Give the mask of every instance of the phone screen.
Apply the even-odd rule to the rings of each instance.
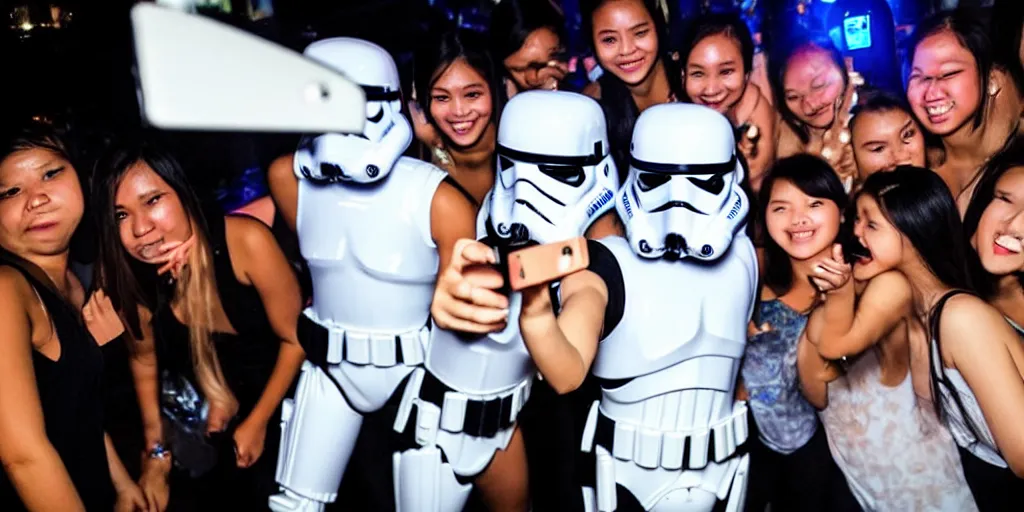
[[[846,46],[848,50],[857,50],[872,47],[871,32],[870,15],[850,16],[843,20],[844,31]]]

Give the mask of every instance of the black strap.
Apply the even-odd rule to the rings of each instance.
[[[303,314],[299,318],[297,329],[298,340],[306,354],[306,360],[318,367],[327,376],[350,406],[355,407],[355,403],[349,398],[341,385],[331,373],[328,368],[327,354],[329,345],[329,331],[324,327]],[[396,365],[404,362],[401,342],[399,336],[395,335],[395,343]],[[342,361],[347,357],[347,344],[343,344],[342,353]]]
[[[389,87],[361,85],[367,101],[373,101],[388,102],[402,99],[400,90],[391,90]]]
[[[496,153],[511,159],[523,162],[538,164],[574,166],[593,166],[598,164],[605,158],[603,144],[599,141],[594,143],[594,150],[592,154],[588,155],[571,156],[565,155],[543,155],[514,149],[498,144],[495,149]]]
[[[443,181],[454,187],[458,191],[475,207],[479,208],[479,204],[473,196],[460,184],[449,174],[444,177]]]
[[[306,352],[306,359],[318,366],[324,366],[328,365],[327,356],[329,341],[329,333],[328,329],[312,320],[304,314],[299,317],[298,332],[299,343]],[[395,334],[394,339],[396,359],[396,364],[403,364],[404,360],[401,341],[399,336]],[[347,343],[343,343],[341,360],[347,360]]]
[[[949,299],[956,295],[961,294],[974,295],[964,290],[955,289],[947,292],[936,302],[929,320],[930,337],[935,345],[934,349],[929,345],[929,368],[933,384],[933,399],[940,418],[943,419],[942,397],[939,386],[945,386],[949,391],[954,403],[975,441],[981,440],[980,436],[972,418],[968,415],[956,389],[948,379],[942,360],[942,354],[940,330],[942,312]],[[934,360],[937,355],[939,360]],[[938,366],[939,371],[935,371]]]
[[[614,454],[614,437],[616,421],[604,415],[602,411],[598,408],[598,412],[594,440],[594,445],[606,449],[609,453]],[[684,437],[684,447],[681,462],[681,467],[683,470],[692,469],[703,469],[701,468],[691,468],[688,463],[691,453],[692,448],[691,443],[691,436]],[[709,433],[707,445],[707,463],[716,462],[715,455],[715,432],[713,428],[708,428]],[[735,451],[728,459],[747,452],[747,447],[749,443],[745,442],[737,447]]]
[[[484,401],[467,399],[462,432],[475,437],[493,437],[500,431],[511,427],[514,422],[512,415],[514,392],[503,398],[497,398]],[[447,391],[458,392],[444,384],[429,372],[425,372],[419,395],[420,399],[432,403],[440,408],[444,406],[444,396]]]
[[[710,175],[725,174],[734,171],[737,159],[734,154],[728,161],[720,163],[704,164],[679,164],[667,163],[645,162],[630,155],[631,165],[639,170],[667,174],[694,175]]]

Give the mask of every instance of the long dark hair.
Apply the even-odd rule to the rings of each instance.
[[[995,1],[992,8],[991,24],[992,28],[992,39],[997,52],[995,59],[997,65],[1006,69],[1013,79],[1019,91],[1024,95],[1024,69],[1022,65],[1019,52],[1024,28],[1024,2],[1009,0]]]
[[[132,335],[138,340],[143,336],[137,306],[147,306],[152,310],[155,293],[152,289],[155,273],[152,266],[139,263],[127,253],[121,240],[116,209],[116,193],[126,174],[140,164],[145,164],[176,193],[188,218],[196,241],[188,256],[188,263],[174,284],[174,298],[180,300],[189,334],[189,341],[197,383],[207,399],[232,414],[237,410],[237,401],[226,382],[211,339],[213,324],[212,312],[218,298],[208,226],[200,200],[188,182],[185,172],[170,154],[145,141],[123,141],[110,147],[96,163],[93,179],[97,211],[96,220],[101,250],[98,264],[94,270],[94,283],[106,291],[115,309],[121,312]]]
[[[682,73],[686,71],[688,60],[694,47],[708,37],[715,35],[723,35],[734,40],[739,43],[744,68],[742,73],[749,77],[753,66],[754,44],[750,31],[747,25],[737,13],[708,13],[694,19],[687,28],[680,47],[680,57],[679,61]],[[683,86],[683,101],[692,102],[692,98],[688,97]]]
[[[927,169],[910,166],[901,166],[892,171],[872,174],[865,182],[856,197],[867,196],[874,198],[881,212],[892,225],[898,229],[917,251],[926,267],[943,283],[952,288],[974,291],[974,283],[968,268],[968,258],[971,251],[963,234],[963,227],[957,206],[947,185],[936,173]]]
[[[927,169],[901,165],[893,171],[872,174],[864,183],[858,195],[866,195],[875,199],[883,216],[910,242],[933,275],[949,288],[974,293],[974,287],[970,259],[973,252],[967,242],[956,203],[947,185],[937,174]],[[936,365],[941,366],[941,362],[934,361],[933,351],[929,348],[929,367],[933,402],[939,419],[943,419],[946,413],[939,384],[948,383],[944,374],[935,370]],[[929,310],[927,327],[929,339],[934,340],[937,352],[941,355],[941,342],[938,330],[941,303]],[[970,416],[964,414],[968,426],[977,437],[978,430]],[[963,405],[953,392],[954,403],[963,411]]]
[[[994,57],[996,53],[984,16],[978,11],[968,8],[960,8],[950,11],[940,12],[927,18],[917,26],[910,41],[908,62],[912,62],[918,47],[925,38],[949,29],[963,47],[971,53],[976,62],[979,79],[979,89],[980,101],[978,109],[974,114],[972,126],[975,130],[982,126],[990,97],[987,92],[989,83],[989,76],[995,62]]]
[[[505,59],[520,50],[530,34],[539,29],[548,28],[558,36],[562,45],[566,44],[565,21],[563,16],[555,7],[551,0],[501,0],[494,8],[491,14],[491,23],[489,32],[491,53],[497,65],[501,66]]]
[[[763,232],[767,233],[766,219],[768,206],[774,185],[780,181],[787,181],[795,186],[808,196],[832,201],[841,213],[847,209],[848,196],[835,171],[825,160],[811,154],[798,154],[778,161],[769,169],[763,182],[759,197],[759,213],[761,222],[765,222]],[[790,257],[771,236],[764,236],[764,274],[761,282],[779,296],[783,295],[793,288],[793,267]]]
[[[490,90],[492,101],[491,122],[497,125],[505,102],[505,92],[500,80],[501,76],[482,36],[472,31],[455,29],[443,32],[427,44],[421,45],[415,55],[414,71],[417,100],[429,122],[443,135],[430,111],[432,99],[431,90],[438,79],[452,64],[461,59],[483,77]]]
[[[980,172],[981,176],[973,194],[963,220],[963,227],[966,240],[970,241],[976,232],[982,215],[994,198],[995,188],[999,180],[1012,168],[1024,166],[1024,138],[1018,136],[1013,138],[1009,146],[990,160]],[[981,267],[979,262],[976,268],[976,277],[975,282],[977,290],[982,297],[991,298],[998,290],[999,276],[991,275]],[[1017,278],[1024,287],[1024,274],[1018,273]]]
[[[619,172],[620,182],[623,182],[629,167],[629,150],[633,129],[640,112],[627,86],[610,72],[606,71],[598,80],[601,90],[600,103],[605,114],[611,150]],[[635,0],[643,5],[653,21],[655,33],[658,40],[658,57],[663,65],[671,92],[678,100],[684,98],[685,92],[682,86],[682,76],[679,63],[671,57],[667,27],[667,23],[661,11],[652,0]],[[584,30],[592,49],[596,52],[593,35],[593,16],[598,9],[606,3],[614,0],[591,0],[581,2],[581,7]]]
[[[790,60],[798,53],[810,50],[825,51],[829,56],[831,61],[841,72],[843,83],[843,95],[849,85],[849,77],[843,56],[830,38],[805,33],[785,40],[773,47],[773,53],[769,59],[769,78],[775,99],[775,105],[782,119],[800,139],[802,143],[807,144],[810,139],[810,132],[808,128],[787,105],[785,93],[784,77],[789,65]]]

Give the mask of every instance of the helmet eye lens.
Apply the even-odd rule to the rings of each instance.
[[[585,175],[582,166],[567,166],[539,165],[539,170],[546,175],[562,183],[575,187],[579,187],[585,179]]]
[[[669,182],[671,178],[671,176],[664,174],[639,171],[637,175],[637,184],[641,191],[647,192],[659,187]]]

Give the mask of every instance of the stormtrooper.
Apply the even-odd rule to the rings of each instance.
[[[425,358],[425,369],[414,372],[404,391],[394,426],[411,448],[393,455],[397,511],[442,512],[462,510],[470,492],[472,479],[485,470],[497,450],[506,448],[515,430],[517,416],[527,400],[537,369],[518,328],[522,294],[511,293],[507,328],[479,337],[434,328]],[[550,243],[581,236],[595,220],[611,210],[618,175],[609,152],[604,115],[596,101],[578,94],[552,91],[533,91],[518,94],[505,106],[498,128],[496,181],[478,216],[478,236],[487,244],[501,249],[528,243]]]
[[[735,385],[746,340],[746,329],[756,303],[757,261],[754,249],[744,230],[749,201],[741,186],[743,170],[737,159],[732,127],[726,118],[706,107],[676,103],[653,106],[638,117],[632,138],[630,167],[626,181],[616,196],[615,206],[626,228],[626,237],[608,237],[600,241],[614,256],[615,267],[598,272],[608,285],[609,297],[603,336],[591,371],[601,381],[602,397],[591,409],[585,426],[582,450],[595,458],[593,477],[583,488],[587,511],[639,510],[680,511],[743,510],[749,459],[741,447],[747,438],[746,405],[734,400]]]
[[[294,204],[282,200],[282,209],[294,211],[300,250],[309,267],[313,284],[313,301],[300,318],[297,335],[307,353],[294,398],[283,403],[281,446],[276,476],[283,492],[270,497],[270,508],[275,511],[319,511],[337,498],[337,491],[361,427],[364,414],[380,409],[403,381],[424,360],[430,307],[439,264],[438,247],[473,233],[473,209],[439,168],[401,155],[413,140],[411,125],[402,115],[398,71],[389,53],[374,44],[351,38],[335,38],[312,43],[303,54],[339,71],[361,86],[366,98],[366,122],[360,134],[329,133],[305,138],[291,160],[296,190]],[[458,223],[439,222],[432,206],[436,201],[465,201],[466,233],[439,230],[438,225]]]

